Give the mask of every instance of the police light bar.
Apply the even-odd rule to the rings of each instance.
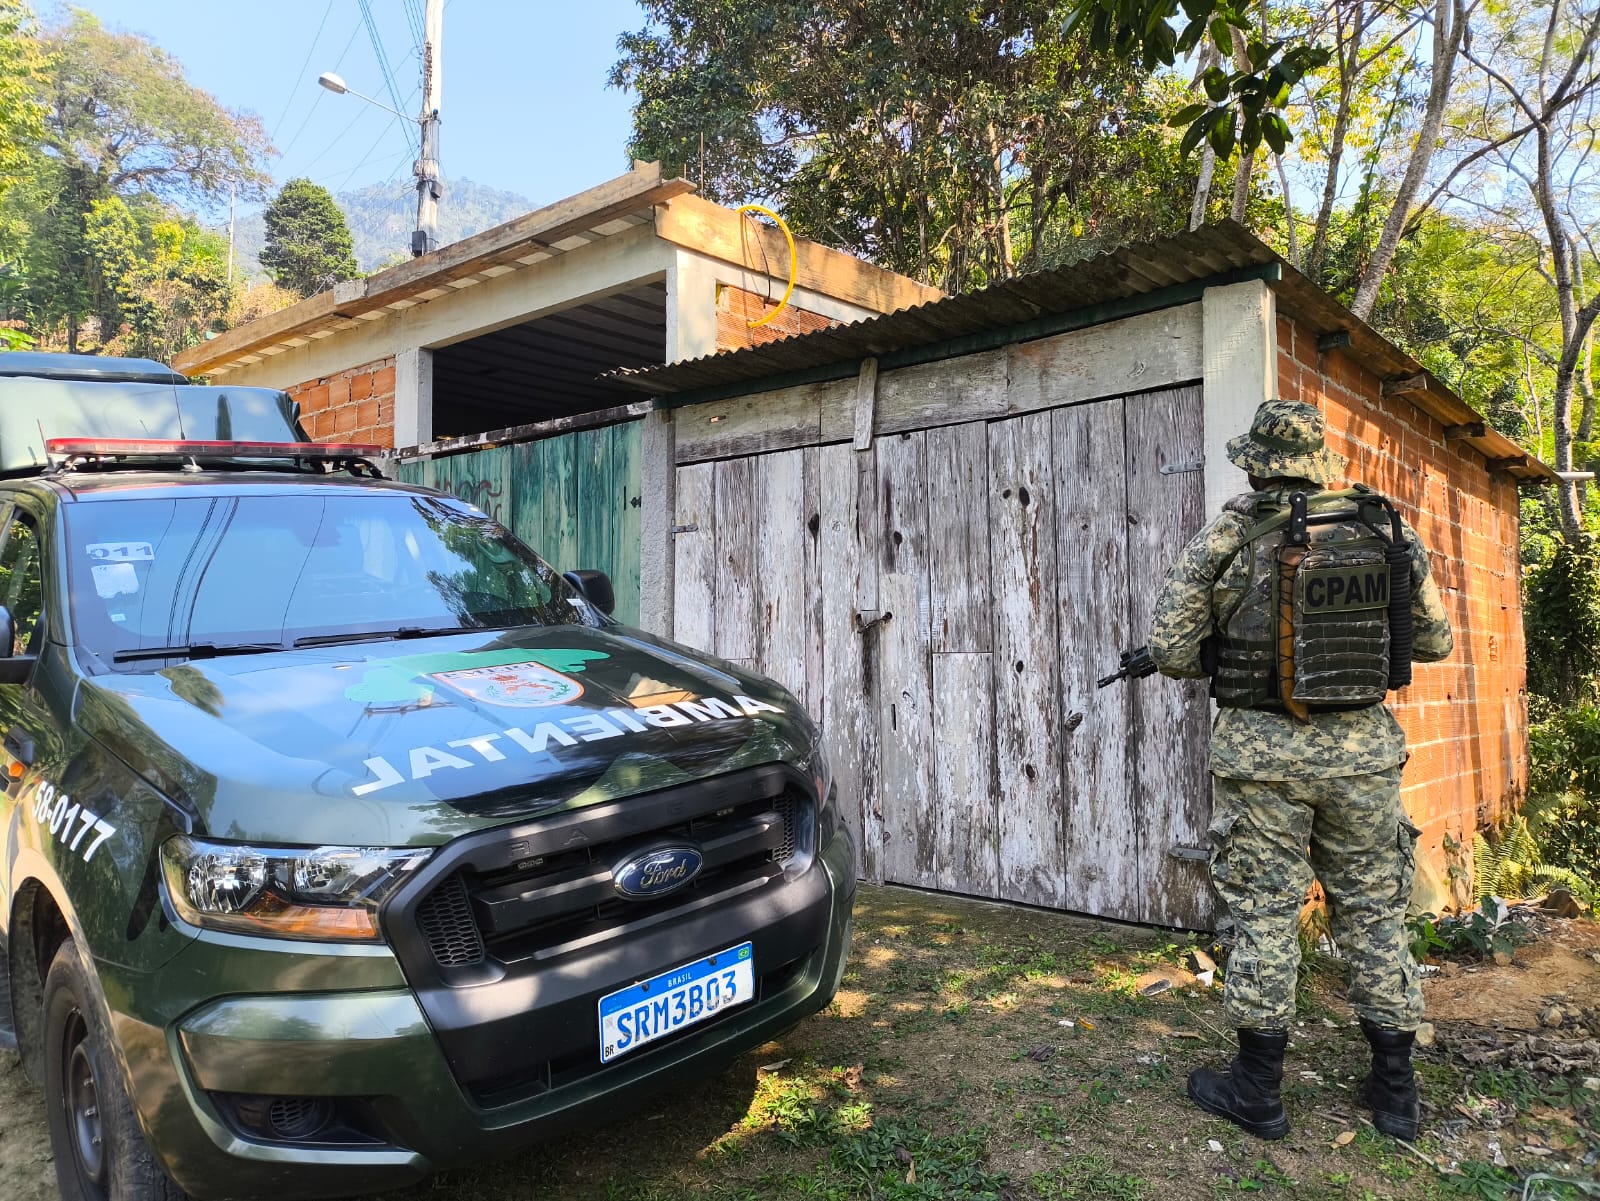
[[[146,457],[216,457],[338,459],[367,458],[382,456],[385,450],[378,445],[256,441],[127,439],[111,438],[50,438],[45,441],[46,456],[79,457],[135,456]]]

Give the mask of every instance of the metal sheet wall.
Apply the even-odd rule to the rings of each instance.
[[[640,593],[640,478],[641,424],[635,421],[538,440],[401,464],[395,473],[398,479],[444,490],[472,503],[513,531],[559,570],[596,569],[608,572],[617,598],[616,617],[626,625],[638,624]]]

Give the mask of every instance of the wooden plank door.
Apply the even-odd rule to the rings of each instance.
[[[1208,701],[1204,681],[1177,681],[1155,675],[1132,686],[1134,775],[1140,851],[1142,904],[1137,918],[1145,923],[1207,929],[1211,920],[1212,896],[1204,860],[1173,854],[1175,848],[1202,848],[1210,813]],[[1126,466],[1128,495],[1128,551],[1132,625],[1137,642],[1145,639],[1165,572],[1190,537],[1204,525],[1204,473],[1194,467],[1203,460],[1202,389],[1195,385],[1127,398]]]
[[[1062,804],[1064,863],[1062,903],[1066,909],[1135,921],[1140,915],[1142,851],[1135,808],[1133,761],[1138,753],[1131,736],[1133,684],[1098,689],[1095,683],[1115,666],[1120,651],[1143,640],[1143,631],[1133,632],[1129,608],[1129,513],[1126,488],[1124,403],[1120,399],[1054,410],[1052,433],[1057,472],[1056,494],[1059,511],[1057,554],[1063,757]]]

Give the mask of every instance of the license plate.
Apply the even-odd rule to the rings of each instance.
[[[729,1008],[754,1000],[752,943],[748,942],[665,972],[633,986],[609,994],[599,1000],[601,1062],[609,1062],[673,1032],[708,1019]]]

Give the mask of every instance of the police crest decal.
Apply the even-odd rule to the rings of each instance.
[[[537,708],[572,703],[583,696],[584,688],[578,681],[535,662],[519,663],[435,673],[431,678],[479,702],[505,707]]]

